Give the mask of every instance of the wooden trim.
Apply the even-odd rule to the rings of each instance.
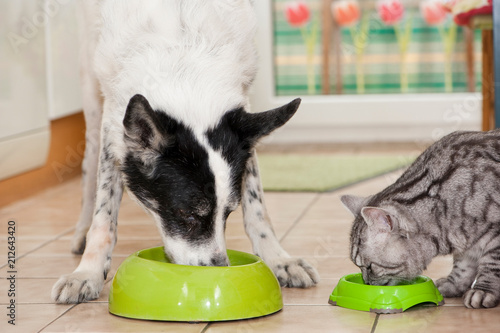
[[[475,81],[474,58],[474,33],[473,29],[469,26],[464,26],[463,31],[465,43],[466,62],[467,78],[467,88],[469,92],[475,92]]]
[[[334,60],[335,83],[336,87],[334,92],[339,95],[343,94],[343,68],[342,70],[343,63],[342,44],[341,28],[334,19],[332,25],[333,32],[332,30],[333,49],[334,55],[333,54]]]
[[[492,58],[493,66],[493,70],[494,74],[492,78],[492,91],[491,91],[494,107],[494,119],[496,123],[495,127],[498,127],[500,124],[500,90],[496,85],[500,80],[500,8],[499,4],[495,0],[496,4],[492,9],[493,36],[492,35],[493,43],[493,54]]]
[[[323,47],[322,54],[322,93],[326,95],[330,95],[330,54],[332,35],[332,26],[333,20],[331,10],[331,0],[323,0],[322,5],[322,43]]]
[[[482,94],[483,98],[482,105],[482,130],[487,131],[495,128],[494,95],[494,81],[493,74],[494,70],[493,53],[493,34],[492,30],[482,30]]]
[[[51,124],[51,142],[49,154],[45,166],[4,180],[0,182],[0,207],[4,206],[15,201],[26,198],[50,187],[58,185],[75,177],[81,175],[81,163],[83,158],[85,145],[85,125],[83,113],[79,113],[52,121]]]

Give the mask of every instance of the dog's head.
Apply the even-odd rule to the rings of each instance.
[[[276,109],[260,113],[248,113],[242,107],[226,112],[216,126],[204,131],[197,131],[160,111],[154,111],[146,99],[140,95],[136,95],[130,101],[123,121],[126,152],[123,168],[125,182],[131,193],[139,202],[155,219],[160,227],[166,253],[172,262],[180,264],[217,266],[228,265],[224,234],[227,216],[240,204],[242,183],[247,162],[258,139],[270,133],[288,121],[296,111],[300,103],[300,98]]]

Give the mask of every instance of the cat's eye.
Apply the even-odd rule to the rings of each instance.
[[[372,265],[381,269],[396,269],[400,267],[400,265],[396,265],[384,264],[385,265],[373,263]]]
[[[371,265],[371,271],[373,275],[377,276],[381,274],[383,270],[379,265],[375,264],[371,264],[370,267]]]
[[[400,265],[387,265],[371,264],[371,269],[372,275],[376,276],[389,275],[396,275],[402,272],[402,269]]]
[[[360,266],[359,265],[360,269],[361,269],[364,270],[362,269],[369,271],[367,272],[371,271],[371,264],[366,265]]]
[[[371,268],[372,264],[368,264],[367,266],[363,265],[358,265],[359,268],[363,270],[364,269],[369,270],[367,271],[371,271]]]

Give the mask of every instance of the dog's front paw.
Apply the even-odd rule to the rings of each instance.
[[[436,286],[441,294],[445,297],[458,297],[462,296],[463,292],[463,290],[458,290],[457,286],[450,281],[446,278],[439,278],[435,283]]]
[[[499,297],[498,293],[495,293],[478,289],[470,289],[465,292],[464,297],[464,305],[468,308],[491,308],[496,306],[499,302]]]
[[[273,271],[281,286],[286,287],[308,288],[316,285],[319,281],[319,275],[315,268],[301,258],[283,258],[281,259],[277,259],[270,262],[268,264]]]
[[[83,271],[79,272],[75,272],[71,274],[62,276],[53,287],[51,296],[54,301],[58,303],[80,303],[98,298],[104,284],[103,274],[97,274],[93,272]]]

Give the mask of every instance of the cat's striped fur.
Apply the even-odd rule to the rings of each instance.
[[[396,182],[380,192],[367,198],[344,195],[341,199],[344,204],[355,216],[351,234],[351,260],[361,268],[365,282],[380,285],[391,285],[402,279],[410,279],[420,274],[435,256],[453,254],[454,262],[453,268],[448,277],[437,280],[436,285],[445,297],[464,296],[464,304],[469,308],[495,307],[500,299],[500,130],[485,132],[455,132],[443,138],[429,147],[403,174]]]

